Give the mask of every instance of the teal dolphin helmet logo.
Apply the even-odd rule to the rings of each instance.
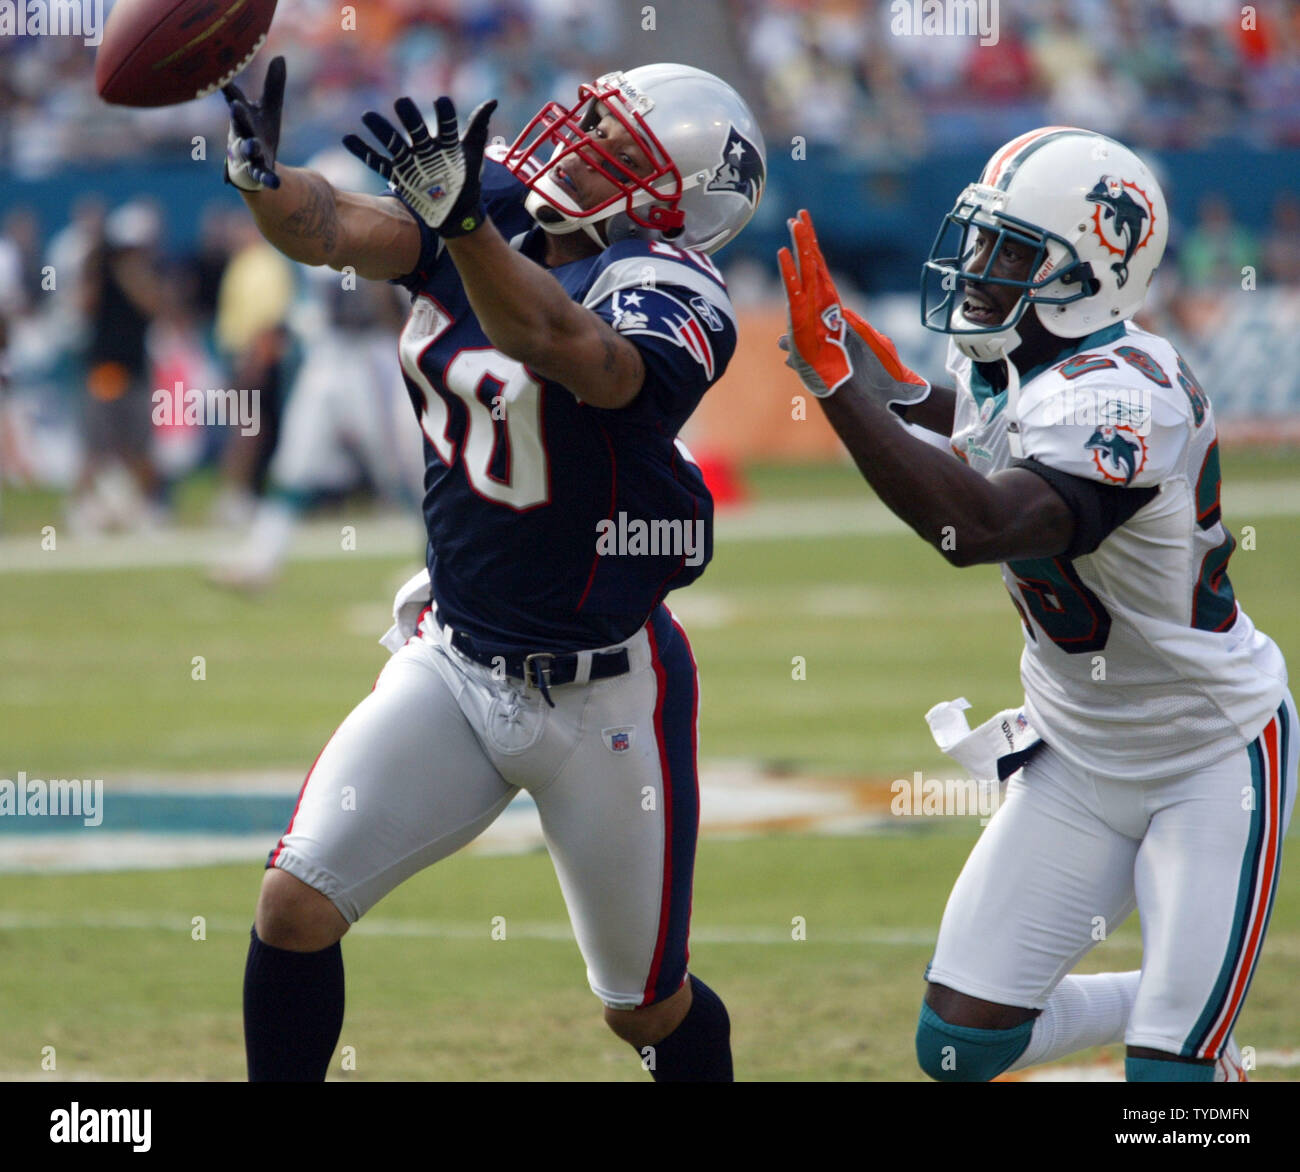
[[[1135,253],[1150,240],[1154,229],[1150,200],[1138,185],[1106,174],[1099,180],[1085,198],[1097,206],[1093,216],[1094,231],[1106,249],[1121,257],[1109,267],[1116,275],[1118,287],[1122,288],[1128,280],[1128,266]]]

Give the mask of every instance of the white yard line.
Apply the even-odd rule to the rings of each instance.
[[[806,940],[794,941],[789,927],[717,926],[691,926],[692,943],[727,945],[768,945],[791,946],[795,944],[892,947],[929,947],[935,943],[935,932],[903,930],[850,932],[820,932],[815,922],[806,928]],[[0,912],[0,931],[45,931],[64,928],[112,931],[169,931],[189,936],[194,928],[191,920],[184,916],[167,917],[149,910],[125,910],[106,915],[8,911]],[[480,923],[375,918],[360,920],[349,935],[448,940],[493,940],[494,925],[487,919]],[[574,938],[569,922],[523,921],[505,920],[506,940],[514,939],[571,942]],[[247,917],[232,919],[207,917],[203,926],[207,933],[247,935],[251,923]]]
[[[242,536],[228,531],[189,529],[87,540],[73,538],[64,533],[59,518],[52,518],[57,540],[55,551],[41,549],[42,533],[11,533],[0,538],[0,572],[119,570],[133,568],[208,567],[223,550],[236,549]],[[835,537],[875,537],[905,532],[907,527],[877,500],[866,497],[761,503],[718,514],[714,540],[721,542],[816,539]],[[302,527],[295,539],[290,560],[306,562],[351,558],[407,557],[418,564],[426,540],[417,518],[384,513],[350,520],[312,521]],[[1233,531],[1266,518],[1300,514],[1300,479],[1230,482],[1223,491],[1223,516]],[[342,550],[340,532],[345,523],[355,527],[355,549]]]

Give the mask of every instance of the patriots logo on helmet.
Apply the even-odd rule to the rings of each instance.
[[[1136,252],[1150,239],[1154,226],[1154,211],[1149,197],[1137,184],[1104,174],[1084,198],[1096,205],[1093,217],[1095,234],[1109,252],[1122,258],[1109,267],[1116,273],[1118,286],[1122,288],[1128,280],[1128,263]],[[1141,197],[1140,203],[1130,191]]]
[[[756,207],[761,195],[765,177],[762,157],[754,144],[743,136],[732,123],[723,150],[720,163],[706,187],[707,192],[732,191],[744,197],[752,207]]]
[[[1097,468],[1107,480],[1128,485],[1144,467],[1147,459],[1147,447],[1142,437],[1128,427],[1107,425],[1096,429],[1084,446],[1091,451]]]

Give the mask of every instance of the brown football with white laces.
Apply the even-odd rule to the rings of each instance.
[[[95,74],[97,92],[107,103],[135,107],[157,107],[183,103],[215,92],[248,66],[265,42],[276,7],[274,0],[120,0],[110,12],[96,57]]]

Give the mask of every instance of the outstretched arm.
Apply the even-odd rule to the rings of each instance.
[[[222,89],[230,107],[231,122],[227,146],[226,179],[239,190],[265,239],[291,259],[310,265],[327,265],[340,270],[349,266],[366,279],[394,279],[410,273],[419,260],[421,245],[419,228],[412,214],[396,200],[339,191],[320,175],[312,171],[276,165],[286,71],[283,57],[277,57],[269,65],[261,100],[251,101],[233,82]]]
[[[897,427],[884,410],[859,393],[841,391],[820,400],[827,417],[864,476],[883,502],[954,565],[963,566],[1024,558],[1057,556],[1069,546],[1074,530],[1074,515],[1059,494],[1039,476],[1023,469],[1010,469],[986,478],[956,458]]]
[[[904,406],[897,412],[905,422],[920,426],[945,437],[951,437],[954,422],[956,395],[952,388],[932,384],[929,395],[921,402]]]
[[[595,313],[572,300],[556,278],[509,246],[489,220],[476,231],[446,242],[478,321],[494,346],[544,376],[568,387],[580,400],[605,409],[625,406],[635,398],[645,379],[645,367],[638,348]]]
[[[444,241],[479,323],[494,347],[546,377],[568,387],[580,400],[605,409],[627,406],[639,392],[646,374],[640,352],[596,314],[574,302],[557,280],[543,268],[510,247],[485,214],[481,194],[481,172],[489,119],[496,102],[483,103],[470,116],[462,139],[453,103],[444,96],[436,100],[437,135],[435,139],[413,101],[404,97],[394,104],[405,135],[379,114],[367,111],[362,121],[384,148],[380,152],[355,135],[345,137],[344,146],[384,178]]]
[[[821,403],[829,421],[882,501],[950,562],[957,566],[1057,555],[1069,547],[1074,532],[1075,516],[1062,497],[1042,477],[1023,469],[1010,469],[986,478],[952,456],[925,443],[898,426],[884,397],[849,377],[852,368],[842,361],[843,340],[828,333],[827,318],[835,324],[843,312],[807,215],[790,222],[795,255],[783,248],[778,257],[789,303],[791,330],[789,346],[801,366],[818,374],[814,382],[800,374]]]
[[[396,279],[410,273],[419,261],[421,246],[419,228],[408,209],[394,199],[340,191],[315,171],[281,166],[277,168],[280,187],[241,193],[265,239],[291,259],[312,266],[327,265],[337,270],[351,266],[362,278],[374,280]]]

